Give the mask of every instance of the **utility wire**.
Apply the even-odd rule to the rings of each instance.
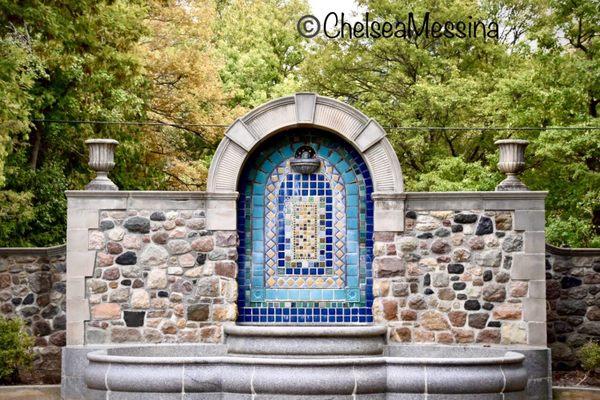
[[[395,130],[434,130],[457,131],[469,131],[473,130],[484,131],[529,131],[552,130],[563,130],[567,131],[576,130],[600,130],[600,126],[574,127],[576,126],[557,126],[535,127],[528,126],[522,127],[515,127],[483,126],[469,127],[423,126],[383,126],[384,129]],[[155,126],[166,126],[179,128],[186,127],[199,127],[226,128],[230,126],[229,124],[179,123],[181,124],[163,122],[141,121],[120,121],[86,120],[60,120],[38,119],[32,119],[33,122],[64,124],[86,124],[109,125]]]

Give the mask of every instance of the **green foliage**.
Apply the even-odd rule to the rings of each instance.
[[[579,357],[582,367],[587,371],[593,371],[596,369],[600,368],[600,344],[593,342],[587,342],[579,351]]]
[[[229,2],[222,2],[219,18],[217,22],[218,50],[222,53],[225,65],[221,71],[221,77],[232,106],[254,107],[270,99],[295,92],[299,87],[297,69],[305,57],[304,39],[296,32],[296,23],[302,15],[308,14],[309,9],[306,0],[234,0]]]
[[[493,190],[499,179],[499,175],[496,171],[490,170],[489,166],[484,166],[479,162],[466,163],[461,157],[447,157],[431,161],[435,165],[428,166],[429,171],[419,176],[415,182],[407,181],[407,184],[412,186],[416,191],[486,191]]]
[[[34,0],[19,2],[0,0],[0,41],[9,46],[0,46],[5,57],[0,57],[0,94],[9,106],[0,108],[0,124],[9,128],[0,130],[0,187],[3,191],[0,201],[0,209],[15,207],[6,201],[18,194],[25,200],[23,217],[1,228],[0,245],[28,245],[41,246],[64,243],[67,205],[63,190],[79,188],[90,179],[83,142],[90,137],[112,137],[119,140],[133,139],[138,149],[136,160],[131,160],[128,171],[119,171],[116,178],[127,183],[123,188],[147,187],[154,174],[147,174],[142,161],[148,150],[140,140],[140,132],[118,126],[55,124],[31,121],[35,119],[66,120],[135,120],[144,118],[147,85],[135,47],[144,32],[140,27],[145,11],[144,3],[136,1],[79,1],[43,2]]]
[[[19,319],[7,319],[0,316],[0,382],[10,382],[16,373],[18,368],[26,368],[30,366],[33,359],[32,348],[34,343],[33,339],[24,329],[23,322]]]
[[[223,131],[202,127],[152,129],[117,125],[49,124],[33,120],[149,120],[173,123],[225,123],[269,99],[301,90],[311,90],[346,101],[387,126],[531,126],[570,125],[582,127],[582,131],[516,131],[387,130],[402,165],[407,191],[490,190],[504,178],[497,171],[496,139],[510,137],[529,139],[528,164],[523,180],[533,190],[547,190],[547,237],[552,244],[576,247],[600,246],[600,132],[583,129],[597,124],[600,99],[600,25],[596,3],[585,0],[419,0],[413,1],[359,0],[372,19],[393,21],[413,11],[418,18],[429,10],[432,20],[497,20],[501,29],[499,41],[479,38],[331,39],[304,40],[295,30],[299,16],[310,13],[306,0],[222,0],[179,2],[174,0],[22,1],[0,0],[0,177],[0,246],[34,245],[43,246],[64,242],[66,215],[64,189],[80,189],[91,179],[83,143],[88,137],[111,137],[120,141],[111,178],[123,189],[168,189],[191,190],[202,189],[211,157]]]
[[[600,29],[597,6],[586,0],[513,0],[476,2],[469,0],[422,0],[410,2],[390,2],[386,0],[363,0],[359,3],[369,12],[371,19],[393,21],[414,12],[418,20],[429,10],[432,20],[497,20],[501,29],[499,40],[416,37],[401,39],[316,39],[301,69],[301,76],[309,89],[347,101],[386,126],[543,126],[556,125],[597,126],[600,97],[600,41],[597,33]],[[529,139],[528,160],[529,166],[522,179],[532,189],[550,191],[547,201],[548,240],[554,244],[585,247],[600,244],[600,135],[598,131],[583,130],[570,132],[549,130],[515,132],[430,130],[410,131],[389,129],[388,135],[400,159],[408,190],[492,190],[503,177],[496,172],[497,155],[496,139],[511,137]]]

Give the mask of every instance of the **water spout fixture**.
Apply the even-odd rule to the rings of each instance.
[[[321,165],[321,161],[317,158],[316,159],[316,154],[313,148],[309,146],[302,146],[295,152],[295,157],[290,161],[290,165],[293,171],[305,175],[310,174],[315,172],[319,169]]]

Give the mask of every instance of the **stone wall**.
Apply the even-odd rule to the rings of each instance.
[[[90,308],[90,319],[85,324],[86,344],[141,342],[149,343],[204,342],[214,343],[222,340],[222,322],[236,320],[237,285],[236,281],[237,235],[235,231],[207,231],[205,209],[181,210],[136,210],[114,211],[100,211],[99,228],[88,231],[88,248],[96,251],[95,269],[92,276],[85,281]]]
[[[552,350],[553,368],[557,370],[571,369],[577,366],[578,362],[577,352],[582,345],[591,340],[600,341],[600,249],[565,249],[547,246],[546,259],[546,265],[548,320],[547,330],[548,334],[548,343]]]
[[[20,378],[25,384],[60,383],[61,371],[61,347],[65,346],[66,338],[66,316],[65,312],[66,284],[65,245],[52,248],[13,249],[9,248],[0,249],[0,315],[7,318],[20,317],[26,322],[28,332],[34,336],[35,340],[33,369],[19,371]]]
[[[524,226],[517,230],[514,211],[475,210],[455,211],[448,210],[415,212],[409,209],[405,216],[405,229],[403,233],[381,232],[375,234],[374,287],[375,304],[374,311],[377,322],[387,322],[390,327],[390,340],[398,342],[433,342],[443,344],[543,344],[543,338],[528,337],[531,328],[539,328],[540,322],[530,321],[545,321],[544,296],[543,266],[523,260],[525,235],[530,234]],[[513,269],[515,255],[519,260],[518,270]],[[530,271],[523,275],[522,268]]]

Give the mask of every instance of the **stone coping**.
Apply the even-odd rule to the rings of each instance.
[[[567,256],[576,257],[589,257],[600,256],[600,248],[565,248],[559,247],[546,243],[546,252],[555,255]]]
[[[351,337],[380,336],[387,333],[387,327],[382,325],[368,326],[272,326],[226,325],[223,330],[227,335],[244,336],[291,337]]]
[[[484,200],[503,199],[544,200],[549,192],[545,191],[461,191],[459,192],[373,192],[373,198],[382,200],[391,199],[401,199],[420,200],[443,199],[470,200],[480,199]],[[65,193],[67,197],[114,198],[125,198],[129,197],[144,198],[169,199],[222,199],[226,200],[237,199],[239,192],[217,192],[195,191],[104,191],[72,190],[67,190]]]
[[[61,245],[46,247],[12,247],[0,248],[0,256],[24,255],[31,256],[45,256],[49,257],[58,255],[62,255],[66,254],[66,244]]]
[[[369,365],[380,364],[415,365],[480,365],[517,364],[522,363],[525,358],[523,354],[511,351],[507,351],[503,356],[477,357],[389,357],[385,356],[379,357],[349,357],[339,358],[335,357],[319,358],[284,358],[262,357],[226,356],[196,357],[154,357],[119,355],[109,354],[110,349],[95,350],[87,354],[88,360],[96,363],[147,364],[167,365],[172,364],[227,364],[260,365],[302,366],[321,365],[343,365],[364,364]]]
[[[216,200],[235,200],[238,196],[238,192],[219,192],[193,191],[105,191],[71,190],[67,190],[65,194],[67,198],[98,198],[115,199],[138,198],[148,198],[160,200],[162,199],[185,200],[201,200],[205,199]]]

